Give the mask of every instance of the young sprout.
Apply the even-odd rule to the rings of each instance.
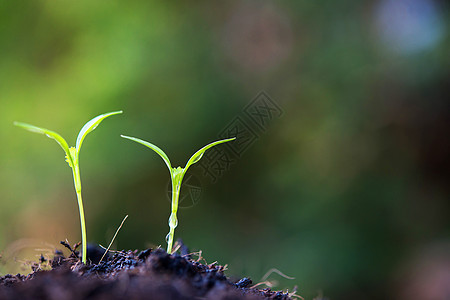
[[[43,134],[50,138],[54,139],[62,148],[66,155],[66,161],[72,169],[79,210],[81,226],[82,240],[82,262],[86,264],[87,246],[87,242],[85,220],[84,211],[81,193],[81,181],[79,167],[79,154],[81,146],[87,134],[94,130],[104,119],[110,116],[122,113],[122,111],[114,111],[116,112],[105,113],[94,118],[84,125],[78,134],[75,147],[69,147],[67,142],[57,133],[53,131],[24,123],[18,122],[14,122],[14,125],[21,127],[32,132]]]
[[[227,139],[217,141],[209,144],[205,146],[196,152],[191,157],[184,168],[179,167],[175,168],[172,168],[170,161],[167,155],[158,147],[150,143],[140,139],[132,137],[121,135],[121,137],[134,141],[148,147],[157,153],[163,160],[167,166],[169,170],[171,177],[172,187],[172,191],[171,214],[169,218],[169,224],[170,230],[166,238],[168,244],[167,251],[170,255],[172,252],[172,248],[174,236],[174,231],[178,224],[177,216],[179,195],[180,195],[181,184],[184,176],[190,166],[198,162],[202,157],[205,152],[210,148],[219,144],[231,141],[236,139],[235,137]]]

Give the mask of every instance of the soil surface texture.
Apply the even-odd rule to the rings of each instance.
[[[79,244],[72,247],[65,242],[60,243],[70,250],[70,256],[64,256],[62,251],[57,251],[54,257],[49,262],[43,257],[31,267],[33,271],[30,275],[7,275],[0,278],[0,299],[18,299],[22,300],[33,299],[63,299],[67,300],[96,299],[114,300],[119,299],[152,299],[162,300],[213,299],[217,300],[252,299],[269,299],[284,300],[293,299],[287,292],[275,291],[265,289],[251,288],[255,284],[248,278],[243,278],[235,282],[224,275],[225,267],[216,263],[204,264],[200,253],[189,253],[188,249],[180,243],[178,251],[170,255],[162,249],[149,249],[142,251],[110,251],[99,264],[104,249],[97,250],[93,247],[88,247],[88,257],[91,263],[85,265],[81,263],[79,253],[76,249]]]

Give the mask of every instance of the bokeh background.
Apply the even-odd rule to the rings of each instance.
[[[202,250],[205,261],[229,265],[228,275],[251,277],[255,283],[272,267],[296,279],[290,281],[275,274],[270,276],[282,290],[298,288],[298,294],[309,300],[320,295],[333,299],[448,299],[450,278],[449,131],[449,17],[446,1],[418,0],[342,1],[92,1],[0,1],[0,234],[1,274],[29,271],[29,261],[60,247],[59,241],[67,238],[72,244],[80,240],[78,209],[70,170],[56,142],[13,126],[13,121],[22,121],[58,131],[72,146],[82,125],[97,114],[122,109],[125,114],[107,119],[84,142],[80,160],[89,241],[107,245],[124,216],[130,215],[115,241],[114,249],[138,249],[165,244],[170,205],[167,197],[168,171],[159,157],[146,148],[118,137],[122,133],[151,141],[165,150],[175,165],[183,165],[194,151],[216,138],[262,90],[283,110],[215,183],[197,165],[191,169],[202,191],[198,202],[179,211],[179,226],[176,232],[193,251]]]

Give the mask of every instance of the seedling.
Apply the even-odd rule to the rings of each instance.
[[[172,191],[171,214],[169,218],[169,224],[170,230],[166,238],[168,244],[167,251],[170,255],[172,252],[172,248],[174,236],[174,231],[178,224],[177,214],[178,208],[178,203],[182,181],[185,174],[190,166],[198,162],[202,157],[205,152],[212,147],[222,143],[228,142],[236,139],[235,137],[227,139],[217,141],[209,144],[205,146],[196,152],[191,157],[184,168],[179,167],[175,168],[172,168],[170,161],[167,155],[158,147],[150,143],[140,139],[132,137],[121,135],[121,137],[134,141],[143,145],[151,149],[157,153],[163,160],[167,166],[171,175]]]
[[[87,246],[87,242],[85,220],[81,191],[81,181],[79,167],[79,154],[81,146],[87,134],[94,130],[104,119],[110,116],[122,113],[122,111],[114,111],[116,112],[105,113],[94,118],[85,124],[80,131],[77,137],[76,143],[76,147],[69,147],[67,142],[57,133],[53,131],[24,123],[18,122],[14,122],[14,125],[21,127],[32,132],[43,134],[50,138],[54,139],[62,148],[66,155],[66,161],[72,169],[79,210],[82,236],[82,262],[86,264]]]

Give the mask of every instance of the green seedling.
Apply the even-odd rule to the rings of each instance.
[[[182,181],[185,174],[190,166],[198,162],[202,157],[205,152],[212,147],[222,143],[228,142],[236,139],[235,137],[227,139],[217,141],[209,144],[205,146],[196,152],[191,157],[184,168],[179,167],[175,168],[172,168],[171,163],[167,155],[158,147],[146,141],[137,138],[121,135],[121,137],[134,141],[143,145],[151,149],[157,153],[163,160],[167,166],[171,175],[172,191],[171,214],[169,218],[169,226],[170,230],[166,238],[168,244],[167,251],[170,255],[172,252],[172,248],[174,236],[174,231],[178,224],[177,214],[178,208],[178,203]]]
[[[14,122],[14,125],[18,126],[35,133],[43,134],[50,138],[54,139],[62,148],[66,155],[66,161],[72,169],[80,216],[82,240],[82,262],[86,264],[87,246],[87,242],[85,220],[81,191],[81,181],[79,167],[79,154],[81,146],[87,134],[94,130],[104,119],[110,116],[122,113],[122,111],[114,111],[116,112],[105,113],[94,118],[85,124],[80,131],[77,137],[75,147],[69,147],[67,142],[57,133],[53,131],[24,123],[18,122]]]

